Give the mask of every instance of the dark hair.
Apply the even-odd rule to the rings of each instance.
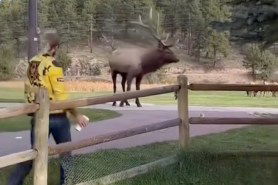
[[[56,47],[56,46],[60,46],[60,42],[57,40],[49,42],[49,46],[50,48],[49,47],[50,50]]]
[[[61,44],[60,41],[59,37],[57,33],[48,33],[46,36],[47,43],[49,44],[49,48],[50,50]]]

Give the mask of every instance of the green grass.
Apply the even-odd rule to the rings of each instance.
[[[247,97],[245,92],[202,92],[190,91],[189,96],[189,105],[200,106],[206,106],[239,107],[278,107],[278,103],[277,98],[269,96],[263,97]],[[176,100],[174,99],[174,95],[175,94],[171,93],[170,94],[166,94],[154,96],[150,97],[142,98],[142,102],[160,105],[165,105],[176,104]]]
[[[211,155],[204,153],[200,153],[198,154],[188,154],[181,156],[183,157],[178,164],[171,165],[166,168],[162,169],[157,169],[154,171],[145,175],[132,179],[126,180],[123,182],[115,183],[118,185],[146,185],[144,184],[153,185],[210,185],[277,185],[278,180],[277,175],[277,167],[278,159],[251,159],[240,157],[235,158],[230,160],[220,160]]]
[[[231,158],[221,158],[221,156],[213,155],[213,153],[245,151],[247,152],[266,151],[278,151],[278,126],[268,126],[256,126],[227,132],[219,134],[215,134],[207,136],[198,137],[192,140],[192,143],[188,153],[179,155],[180,159],[179,164],[175,164],[163,169],[157,169],[151,173],[117,183],[117,185],[142,185],[146,184],[151,185],[180,185],[191,185],[195,184],[202,185],[267,185],[276,185],[278,182],[277,172],[278,166],[278,156],[275,158],[262,157],[258,156],[254,158],[235,156]]]
[[[5,103],[20,103],[25,102],[24,98],[24,93],[22,89],[10,88],[6,88],[0,87],[0,102]],[[87,93],[77,92],[73,92],[69,94],[71,99],[84,98],[92,96],[108,94],[110,92],[96,93]]]
[[[278,181],[277,176],[278,158],[267,158],[259,157],[254,159],[248,158],[235,157],[231,159],[215,158],[207,152],[248,151],[278,151],[278,126],[256,126],[239,129],[223,133],[197,137],[193,138],[188,153],[180,156],[180,163],[172,165],[164,169],[158,169],[148,174],[132,179],[117,183],[119,185],[167,185],[172,184],[176,185],[180,184],[189,185],[198,184],[225,185],[260,185],[264,184],[269,185],[276,185]],[[86,181],[124,170],[178,153],[178,143],[173,141],[142,146],[128,149],[116,150],[116,149],[98,152],[93,154],[80,155],[72,157],[75,166],[73,169],[75,183]],[[52,159],[50,164],[49,177],[49,185],[57,185],[59,180],[58,159]],[[0,182],[5,183],[8,175],[12,169],[12,167],[0,170]],[[26,180],[25,185],[31,185],[32,180],[30,176]],[[195,153],[193,156],[191,152]]]
[[[189,105],[200,106],[213,106],[236,107],[274,107],[274,108],[278,107],[278,103],[277,98],[269,96],[263,97],[247,97],[245,92],[204,92],[190,91],[189,96]],[[14,89],[0,88],[0,102],[24,102],[24,98],[22,90]],[[174,99],[174,95],[175,94],[171,93],[166,94],[141,98],[142,103],[147,103],[159,105],[172,105],[176,104],[176,100]],[[105,92],[85,93],[81,93],[75,92],[70,94],[71,99],[91,97],[102,95],[106,95],[113,94],[110,92]],[[129,100],[132,101],[134,100]]]
[[[3,132],[12,132],[26,130],[30,129],[30,119],[32,119],[28,116],[19,116],[17,117],[10,118],[4,119],[0,119],[0,125],[1,125],[0,129],[0,133]],[[81,109],[78,109],[80,112],[88,116],[90,120],[92,120],[93,122],[109,119],[116,117],[121,115],[120,114],[114,111],[99,109],[79,108]]]
[[[10,88],[6,88],[0,87],[0,102],[5,102],[16,103],[20,103],[24,102],[24,96],[23,91],[22,89]]]

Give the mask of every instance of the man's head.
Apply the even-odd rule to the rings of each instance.
[[[60,41],[59,37],[57,33],[47,33],[46,36],[46,40],[48,44],[48,52],[50,55],[55,56],[56,53],[60,45]]]

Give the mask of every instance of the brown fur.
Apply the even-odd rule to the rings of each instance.
[[[136,77],[136,90],[140,90],[141,81],[144,75],[155,71],[167,64],[174,63],[178,62],[179,60],[175,55],[170,49],[171,46],[167,46],[160,42],[157,48],[152,48],[148,49],[142,48],[132,48],[115,50],[112,54],[109,60],[109,64],[111,69],[111,73],[113,82],[113,89],[116,94],[116,78],[119,73],[122,77],[122,88],[125,93],[125,86],[127,83],[127,91],[130,91],[131,87],[132,80]],[[125,101],[121,101],[120,106],[123,106],[124,104],[129,105],[128,101],[126,99]],[[140,101],[136,97],[136,103],[138,107],[141,107]],[[115,107],[116,102],[112,103]]]

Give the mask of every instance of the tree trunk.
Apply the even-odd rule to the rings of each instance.
[[[201,50],[202,49],[198,48],[195,53],[195,58],[196,62],[200,63],[201,54]]]
[[[252,74],[253,80],[256,80],[255,67],[256,66],[252,65]]]
[[[18,38],[16,38],[17,52],[17,57],[20,58],[20,43]]]
[[[128,20],[125,20],[124,22],[125,26],[124,27],[124,31],[125,37],[128,37],[128,31],[129,27],[128,24]]]
[[[216,57],[217,51],[215,45],[213,48],[213,58],[214,62],[213,63],[213,67],[217,66],[216,65],[216,61],[217,63]]]

